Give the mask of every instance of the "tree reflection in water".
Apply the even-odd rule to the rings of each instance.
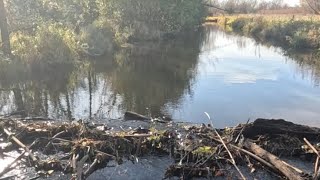
[[[25,116],[48,116],[52,118],[64,119],[81,118],[95,118],[99,119],[108,118],[115,118],[121,116],[124,111],[129,110],[144,114],[150,113],[153,116],[158,116],[166,114],[166,110],[164,106],[169,103],[176,106],[179,106],[179,100],[186,94],[191,93],[191,86],[196,73],[195,68],[197,64],[197,59],[199,51],[200,33],[194,32],[176,40],[159,42],[149,42],[138,44],[134,44],[129,48],[120,50],[114,53],[113,57],[108,56],[93,60],[87,60],[82,63],[74,65],[67,65],[63,64],[42,66],[42,68],[17,66],[16,64],[7,64],[2,66],[0,81],[1,93],[0,110],[1,114],[17,114]]]

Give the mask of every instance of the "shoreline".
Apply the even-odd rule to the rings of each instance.
[[[231,128],[219,129],[212,128],[212,125],[186,125],[170,122],[162,123],[149,121],[150,125],[147,129],[138,124],[136,128],[132,126],[115,129],[112,125],[88,123],[81,121],[50,123],[46,121],[19,121],[8,118],[0,121],[0,132],[2,152],[6,154],[13,151],[19,152],[16,158],[29,159],[29,168],[35,168],[36,172],[46,172],[42,174],[37,173],[33,175],[45,178],[60,173],[86,179],[97,170],[107,168],[109,162],[116,162],[121,166],[125,159],[139,162],[139,158],[150,157],[167,157],[173,160],[173,164],[168,167],[163,178],[178,177],[185,179],[199,177],[230,177],[231,172],[239,178],[253,177],[261,172],[271,172],[270,177],[286,177],[290,179],[292,174],[311,178],[313,171],[295,168],[295,164],[291,165],[282,161],[275,161],[271,157],[278,159],[294,157],[303,162],[314,162],[316,157],[311,148],[317,148],[317,138],[320,133],[320,129],[296,124],[284,120],[258,119],[251,123],[241,124]],[[8,172],[20,167],[14,166],[13,169],[5,169],[0,172],[0,177],[5,177]],[[122,122],[138,123],[142,119],[133,121],[127,120]],[[19,146],[24,147],[24,151],[18,150]],[[306,144],[309,139],[312,145]],[[258,172],[251,174],[245,172]],[[22,160],[19,164],[24,164]],[[24,156],[27,151],[28,155]]]
[[[319,41],[320,37],[320,31],[318,30],[320,26],[320,16],[312,15],[307,16],[299,15],[259,15],[239,15],[221,16],[217,16],[207,17],[206,20],[207,22],[217,24],[225,29],[225,30],[230,31],[243,35],[252,37],[266,43],[270,43],[274,46],[277,46],[288,50],[303,51],[312,51],[316,54],[320,55],[320,45]]]

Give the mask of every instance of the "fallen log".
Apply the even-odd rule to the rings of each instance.
[[[284,175],[290,180],[300,180],[311,179],[309,178],[304,178],[306,177],[305,175],[307,174],[301,173],[302,172],[296,170],[297,168],[288,165],[288,164],[281,160],[276,156],[268,152],[262,148],[255,144],[247,140],[243,143],[244,147],[251,151],[256,155],[267,161],[271,164],[276,168]]]
[[[151,118],[137,113],[129,111],[127,111],[126,113],[125,111],[124,118],[126,120],[140,120],[144,121],[147,120],[151,120]]]

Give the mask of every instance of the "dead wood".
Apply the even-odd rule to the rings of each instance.
[[[5,133],[6,133],[9,138],[10,139],[12,140],[18,145],[25,150],[26,153],[28,153],[28,155],[31,159],[33,163],[38,163],[38,159],[37,159],[26,145],[25,145],[10,132],[6,129],[5,128],[3,129]]]
[[[304,172],[282,161],[270,153],[262,153],[260,148],[260,154],[251,149],[254,145],[240,147],[235,144],[235,139],[240,145],[243,140],[241,134],[246,135],[254,125],[254,123],[248,124],[244,127],[240,125],[236,128],[220,129],[218,130],[209,125],[195,126],[184,126],[180,129],[173,128],[164,130],[157,130],[156,128],[132,130],[123,129],[122,131],[112,130],[105,125],[103,129],[96,127],[102,125],[94,125],[81,122],[63,123],[54,123],[38,122],[4,120],[0,122],[0,136],[4,135],[24,149],[29,155],[31,159],[37,160],[25,144],[33,144],[32,150],[41,153],[45,148],[49,151],[42,155],[57,155],[56,158],[45,161],[39,161],[36,165],[36,171],[46,171],[50,170],[59,171],[68,174],[73,173],[77,179],[81,178],[85,179],[98,169],[105,167],[110,160],[114,160],[120,164],[123,158],[131,159],[149,155],[167,155],[171,154],[177,164],[168,169],[167,176],[174,175],[187,178],[200,177],[210,177],[219,175],[223,172],[236,171],[232,169],[220,171],[231,164],[234,165],[244,180],[244,178],[237,165],[241,165],[249,161],[251,169],[256,161],[274,172],[283,176],[298,175],[296,179],[304,179]],[[7,130],[9,129],[13,132],[20,132],[19,139]],[[278,134],[288,133],[288,130],[280,131],[278,127]],[[56,151],[50,151],[50,147],[54,147]],[[259,143],[264,144],[263,139]],[[1,129],[5,129],[3,134]],[[63,152],[60,156],[58,152]],[[61,158],[66,156],[66,153],[68,158]],[[5,152],[10,151],[6,148]],[[63,139],[60,137],[63,133]],[[287,169],[286,173],[282,172]],[[296,128],[294,132],[298,132]]]
[[[320,155],[319,151],[305,138],[303,139],[306,143],[313,151],[317,156],[314,169],[314,179],[319,179],[318,172],[318,166]]]
[[[246,140],[243,145],[244,145],[244,147],[253,152],[253,153],[269,162],[276,168],[284,175],[289,179],[292,180],[303,180],[307,179],[303,177],[306,175],[299,173],[301,172],[296,171],[296,169],[289,166],[287,165],[289,164],[285,163],[276,156],[268,152],[257,145],[253,143],[248,140]]]
[[[151,120],[151,118],[137,113],[135,112],[127,111],[126,113],[125,111],[124,119],[127,120],[143,120],[141,121]]]

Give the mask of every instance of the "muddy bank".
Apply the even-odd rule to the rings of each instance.
[[[149,177],[156,177],[165,179],[176,177],[181,179],[204,178],[221,177],[219,178],[244,179],[260,178],[267,179],[281,178],[294,179],[312,179],[318,176],[318,165],[313,165],[317,158],[320,129],[295,124],[282,120],[276,120],[258,119],[252,123],[240,124],[234,128],[216,129],[211,125],[199,125],[148,120],[148,118],[142,117],[143,121],[120,120],[114,124],[94,124],[81,121],[67,122],[20,120],[5,118],[0,121],[0,156],[5,162],[0,168],[0,179],[10,178],[17,179],[29,178],[82,179],[103,179],[107,177],[113,179],[145,179]],[[128,124],[123,126],[118,124]]]

